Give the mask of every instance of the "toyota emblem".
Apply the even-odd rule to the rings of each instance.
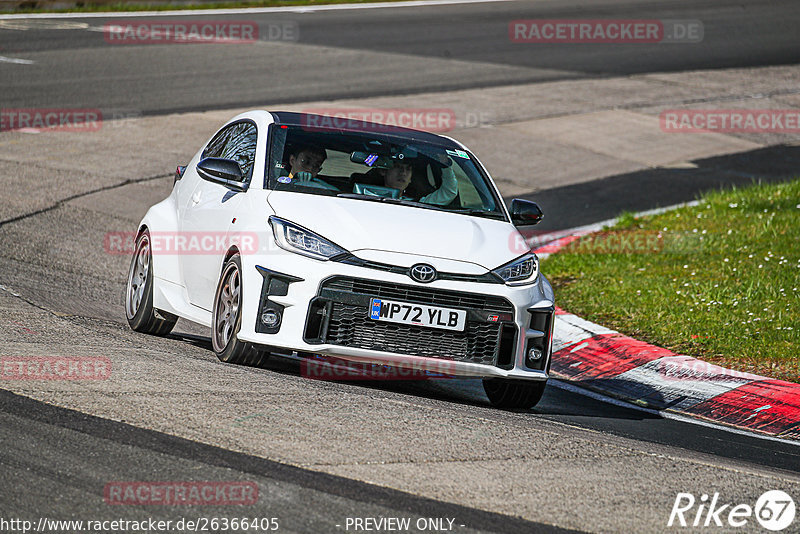
[[[436,279],[437,275],[435,268],[427,264],[417,264],[412,266],[409,272],[409,276],[414,280],[421,283],[428,283],[433,281]]]

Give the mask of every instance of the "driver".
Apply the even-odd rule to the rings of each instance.
[[[295,183],[301,186],[319,188],[338,192],[338,188],[328,183],[318,176],[324,162],[327,157],[326,149],[313,145],[301,145],[295,149],[289,157],[289,172],[288,176],[277,177],[278,182],[283,183]]]
[[[323,163],[327,157],[326,150],[318,146],[308,145],[301,145],[289,156],[289,164],[290,168],[289,179],[310,180],[315,179],[320,171]]]

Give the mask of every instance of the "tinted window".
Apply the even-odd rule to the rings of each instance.
[[[203,153],[202,158],[213,157],[230,159],[236,161],[239,165],[246,182],[249,182],[252,172],[254,163],[257,138],[257,128],[252,122],[239,122],[227,127],[219,132],[209,143]]]
[[[462,150],[454,150],[418,139],[384,133],[328,131],[292,126],[271,129],[270,150],[267,161],[267,188],[318,195],[341,196],[363,200],[375,200],[371,196],[384,196],[405,201],[409,205],[425,204],[437,209],[485,216],[505,220],[501,201],[496,195],[490,183],[470,154]],[[391,170],[399,166],[407,178],[404,188],[396,186],[389,178]],[[300,163],[301,172],[292,168],[292,161]],[[316,166],[308,167],[304,160],[314,159]]]

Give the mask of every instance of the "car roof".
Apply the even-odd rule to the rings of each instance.
[[[462,149],[461,145],[452,139],[432,133],[396,126],[390,126],[364,121],[360,119],[344,120],[348,122],[347,127],[330,126],[332,127],[322,126],[331,121],[319,120],[330,116],[323,115],[281,111],[271,112],[276,124],[290,126],[306,126],[313,124],[314,131],[329,132],[349,132],[373,134],[383,137],[406,141],[410,140],[438,145],[445,148]]]

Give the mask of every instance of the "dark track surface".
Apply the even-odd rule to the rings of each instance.
[[[415,93],[563,79],[575,79],[645,73],[789,64],[798,61],[796,29],[800,24],[800,10],[792,0],[770,2],[701,0],[697,2],[608,0],[588,3],[577,0],[554,0],[400,8],[189,17],[183,20],[248,20],[263,27],[282,22],[297,23],[299,41],[234,45],[110,45],[104,40],[102,31],[41,29],[15,30],[0,25],[0,52],[2,56],[34,60],[36,65],[0,64],[0,103],[4,107],[79,107],[134,110],[144,114],[271,105],[312,100]],[[508,24],[515,19],[698,19],[704,26],[704,40],[697,44],[519,44],[509,40]],[[100,30],[107,21],[134,20],[130,17],[67,19],[66,24],[83,23]]]
[[[4,492],[0,498],[0,514],[36,521],[42,516],[54,519],[106,520],[123,518],[140,521],[147,518],[176,521],[181,518],[222,517],[278,518],[281,532],[340,532],[348,517],[409,517],[413,525],[420,517],[453,518],[458,532],[531,532],[554,533],[573,531],[424,498],[339,477],[314,472],[214,447],[53,406],[0,390],[0,418],[4,431],[0,439],[2,465],[6,484],[13,484],[14,492]],[[103,487],[111,481],[131,480],[204,480],[254,482],[259,486],[257,505],[243,507],[240,514],[226,506],[205,506],[183,507],[109,506],[103,502]],[[31,495],[56,492],[67,494],[69,498],[53,502],[31,499]],[[55,439],[48,446],[37,441],[44,431]],[[30,455],[34,443],[37,453]]]

